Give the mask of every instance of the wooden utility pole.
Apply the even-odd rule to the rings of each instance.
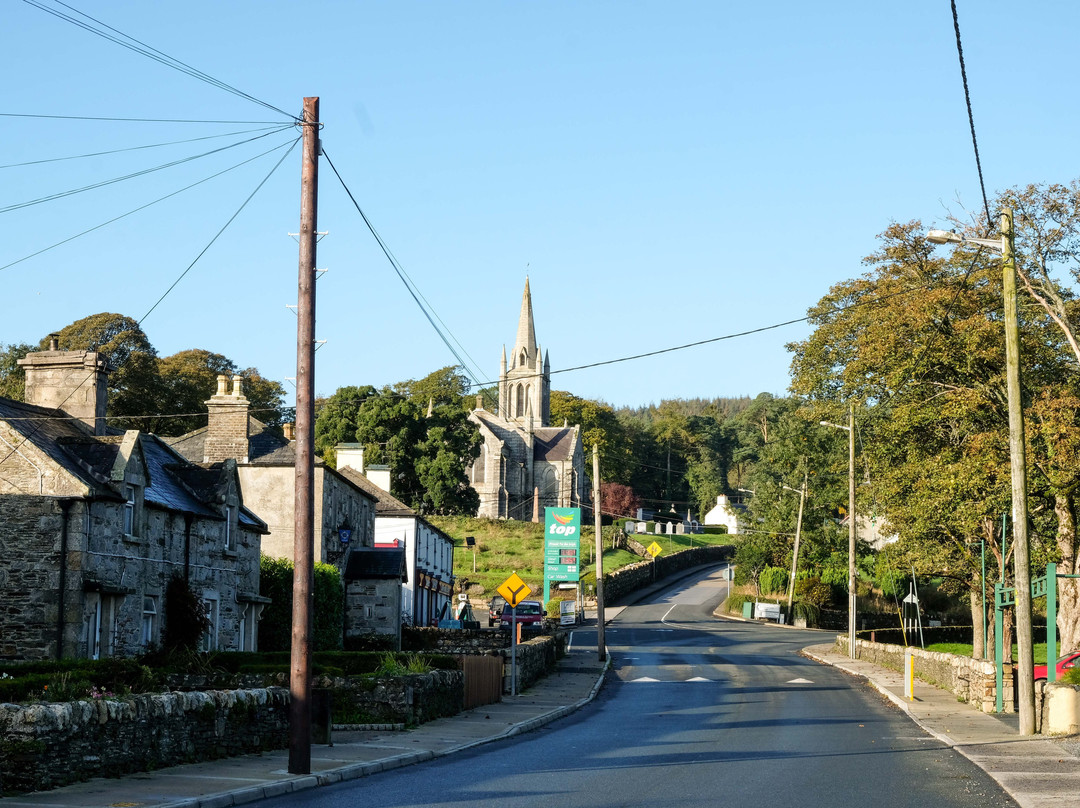
[[[594,518],[595,540],[595,566],[596,582],[595,586],[597,613],[597,640],[598,660],[602,662],[606,660],[605,623],[603,576],[602,510],[601,485],[598,446],[594,444],[593,450]]]
[[[310,774],[311,762],[311,648],[314,530],[314,365],[315,282],[319,135],[319,97],[306,97],[304,101],[299,246],[299,267],[296,390],[294,541],[294,566],[290,688],[289,773],[294,774]]]
[[[854,403],[849,407],[849,421],[848,425],[849,439],[849,625],[848,629],[849,641],[849,655],[851,659],[856,659],[856,608],[857,604],[856,591],[856,540],[857,536],[855,494],[855,436]]]
[[[1019,730],[1021,735],[1035,734],[1032,614],[1028,532],[1028,511],[1026,499],[1026,456],[1020,380],[1020,354],[1015,263],[1013,251],[1014,234],[1012,209],[1004,208],[1001,215],[1002,258],[1006,356],[1006,370],[1011,478],[1014,556],[1015,611],[1018,652],[1017,682],[1019,713]]]

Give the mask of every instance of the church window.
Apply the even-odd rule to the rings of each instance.
[[[524,415],[524,390],[523,385],[518,384],[516,388],[516,405],[515,414],[518,418]]]
[[[485,481],[485,455],[482,448],[480,454],[475,460],[473,466],[473,481],[476,482],[481,483]]]
[[[527,361],[527,351],[523,348],[520,354],[519,363],[520,366],[525,366]]]

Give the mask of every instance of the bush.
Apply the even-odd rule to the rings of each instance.
[[[786,593],[788,580],[788,571],[777,567],[766,566],[762,571],[759,577],[759,583],[760,589],[763,594],[779,593]]]
[[[179,573],[175,573],[170,579],[166,587],[164,609],[164,623],[162,637],[162,646],[166,652],[193,650],[197,648],[210,627],[210,622],[201,601],[192,590],[188,581]]]
[[[813,609],[819,613],[821,608],[829,606],[833,599],[833,588],[828,584],[822,582],[819,578],[813,577],[796,580],[795,595],[799,603]]]
[[[265,651],[282,651],[291,648],[292,619],[293,563],[288,559],[264,556],[260,557],[260,594],[271,599],[271,603],[266,606],[259,622],[259,647]],[[315,563],[314,570],[312,628],[312,646],[315,651],[341,650],[344,624],[343,600],[344,596],[340,573],[333,565]]]

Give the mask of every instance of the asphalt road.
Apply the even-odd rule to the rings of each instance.
[[[597,700],[573,715],[536,732],[437,761],[259,803],[264,806],[315,806],[326,808],[431,806],[601,808],[608,806],[798,806],[802,808],[874,807],[991,808],[1016,805],[983,771],[926,734],[861,681],[797,655],[801,647],[822,641],[819,633],[716,620],[710,613],[725,595],[720,573],[697,575],[624,612],[607,627],[607,640],[615,665]],[[595,645],[595,630],[574,632],[573,646]]]

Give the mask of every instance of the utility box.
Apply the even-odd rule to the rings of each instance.
[[[745,619],[753,619],[753,613],[754,603],[747,601],[742,604],[742,614]]]

